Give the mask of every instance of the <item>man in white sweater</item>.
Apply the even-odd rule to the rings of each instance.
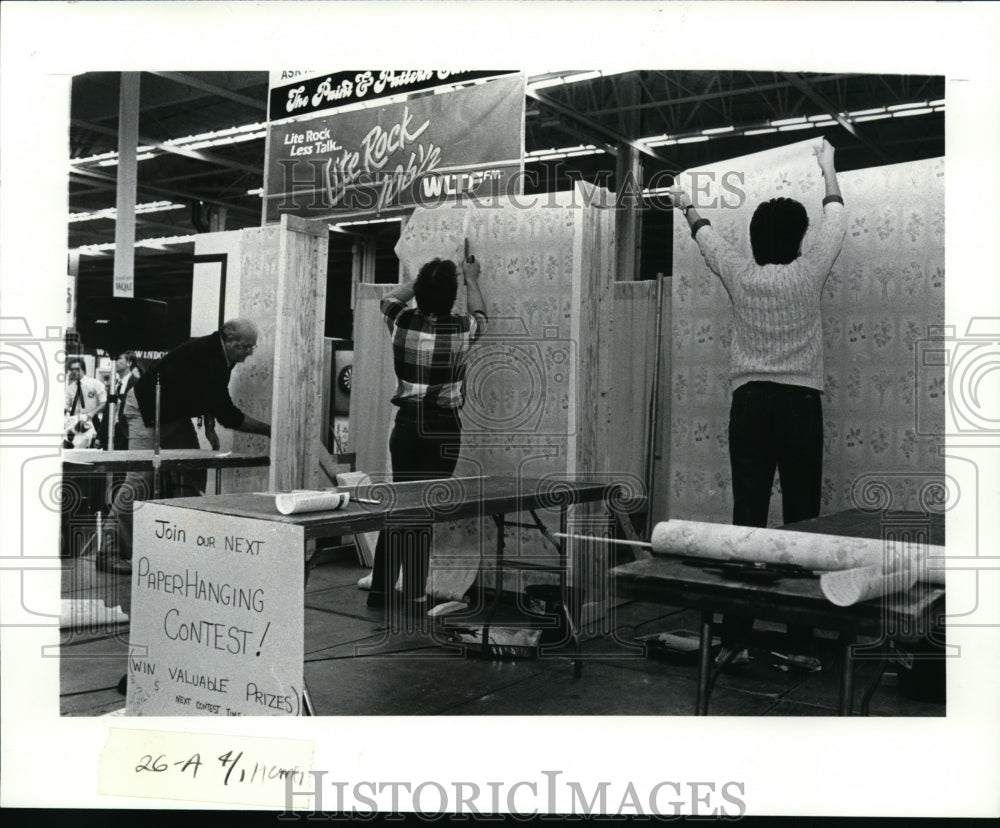
[[[822,289],[843,244],[847,225],[834,163],[834,148],[825,140],[814,150],[826,184],[822,219],[808,251],[800,249],[809,223],[805,208],[793,199],[777,198],[759,205],[749,225],[753,261],[735,251],[697,210],[682,187],[671,190],[674,206],[682,211],[709,268],[721,279],[733,303],[734,331],[731,348],[731,406],[729,428],[729,444],[734,500],[733,525],[766,527],[775,469],[780,474],[784,523],[791,523],[816,517],[820,509],[823,439],[821,396],[823,389],[823,346],[820,301]]]

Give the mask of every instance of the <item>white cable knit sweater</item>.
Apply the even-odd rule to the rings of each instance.
[[[821,223],[809,249],[790,264],[760,266],[736,252],[708,223],[696,229],[695,238],[709,268],[720,277],[730,296],[734,311],[734,332],[731,349],[731,391],[750,381],[759,380],[810,387],[822,391],[824,386],[822,325],[820,303],[822,289],[842,246],[846,231],[845,209],[841,203],[830,201],[824,208]]]

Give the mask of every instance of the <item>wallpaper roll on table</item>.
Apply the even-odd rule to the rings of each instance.
[[[276,509],[283,515],[288,515],[300,513],[337,510],[347,505],[351,496],[345,492],[339,492],[331,490],[296,490],[288,493],[280,493],[275,496]]]
[[[825,573],[820,578],[820,587],[825,597],[832,603],[838,606],[848,606],[885,595],[912,589],[918,578],[918,566],[903,566],[887,570],[880,565],[875,565]]]
[[[671,520],[654,525],[651,541],[654,552],[690,557],[795,565],[809,570],[832,571],[878,566],[883,573],[890,573],[900,569],[917,573],[917,579],[944,584],[944,568],[927,569],[926,564],[929,550],[936,550],[935,557],[944,557],[944,548],[928,545],[916,546],[908,543],[785,530],[738,526],[681,520]]]

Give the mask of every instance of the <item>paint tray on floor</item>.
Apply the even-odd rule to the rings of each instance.
[[[488,643],[484,649],[483,642],[484,627],[480,626],[455,627],[449,631],[449,640],[453,643],[465,645],[465,655],[501,659],[533,659],[538,657],[542,630],[496,626],[489,626],[488,631]]]
[[[659,654],[673,656],[696,656],[699,650],[700,638],[697,632],[689,630],[674,630],[674,631],[655,633],[637,637],[636,641],[645,644],[648,654]],[[713,646],[717,643],[717,639],[713,638]]]

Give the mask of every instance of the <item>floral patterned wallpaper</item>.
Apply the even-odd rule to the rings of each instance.
[[[465,237],[482,268],[480,280],[490,320],[488,335],[474,348],[468,365],[462,455],[455,473],[457,478],[487,475],[541,478],[567,472],[571,439],[570,396],[579,358],[571,341],[571,302],[574,273],[573,241],[580,210],[544,204],[524,209],[485,209],[469,207],[414,211],[395,250],[409,279],[414,277],[423,263],[438,256],[461,262]],[[497,532],[491,519],[439,523],[435,528],[431,592],[441,597],[460,597],[479,569],[479,554],[492,556]],[[547,558],[552,554],[534,529],[509,529],[506,534],[507,554]],[[461,288],[457,308],[464,309],[464,292]],[[548,526],[554,526],[556,518],[542,516]],[[508,518],[530,522],[530,515]]]
[[[944,158],[839,173],[848,218],[846,241],[822,293],[825,380],[822,514],[857,506],[899,509],[928,509],[940,496],[945,464],[934,434],[944,421],[944,379],[941,370],[919,364],[919,345],[944,319]],[[707,267],[684,221],[674,221],[670,498],[670,517],[729,523],[732,505],[727,433],[729,408],[729,350],[732,334],[731,303],[718,278]],[[812,229],[820,218],[823,184],[810,141],[705,168],[696,181],[704,188],[699,204],[718,197],[718,208],[701,211],[728,241],[750,257],[748,224],[758,203],[776,195],[796,198],[806,206]],[[781,525],[780,482],[776,476],[769,525]],[[747,196],[739,205],[735,188]]]

